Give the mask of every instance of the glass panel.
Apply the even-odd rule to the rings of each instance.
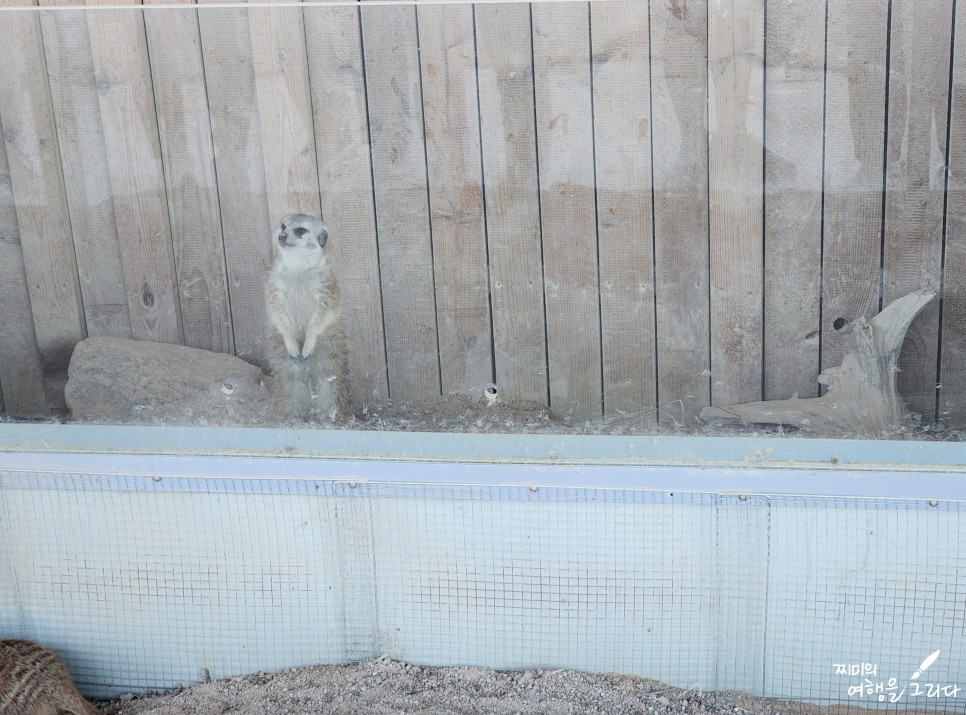
[[[963,6],[912,2],[729,2],[351,3],[101,6],[84,9],[43,0],[40,8],[3,8],[0,43],[0,272],[0,387],[5,420],[40,418],[113,423],[212,424],[507,432],[766,434],[960,439],[966,419],[963,371],[966,253],[962,246],[966,181]]]

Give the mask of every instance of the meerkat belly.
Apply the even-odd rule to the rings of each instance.
[[[319,303],[314,286],[294,284],[287,292],[285,303],[286,311],[295,331],[297,340],[301,342],[305,337],[306,330],[319,309]]]

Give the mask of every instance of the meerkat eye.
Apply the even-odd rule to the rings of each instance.
[[[280,227],[281,230],[284,231],[286,230],[286,227],[284,223],[282,223]]]
[[[308,230],[303,227],[302,227],[295,229],[296,236],[303,236],[307,231]]]

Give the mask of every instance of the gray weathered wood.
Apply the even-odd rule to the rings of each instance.
[[[648,4],[637,0],[591,4],[591,13],[595,150],[596,166],[604,404],[605,414],[643,414],[656,421],[656,396],[651,155],[649,44]]]
[[[851,334],[855,347],[846,353],[841,366],[826,368],[817,379],[828,388],[824,396],[804,399],[797,398],[706,408],[701,413],[704,418],[791,425],[825,437],[854,436],[868,438],[887,438],[902,434],[912,426],[910,413],[897,388],[897,367],[901,346],[911,322],[936,297],[936,290],[921,289],[896,300],[870,321],[862,317],[855,320]]]
[[[87,12],[96,84],[107,151],[115,211],[127,289],[135,298],[131,316],[134,338],[181,344],[183,338],[159,141],[157,115],[152,88],[142,11],[122,10]]]
[[[36,342],[31,306],[17,221],[17,215],[5,144],[0,142],[0,304],[4,317],[0,322],[0,381],[4,412],[15,415],[34,415],[47,413],[48,409],[42,377],[40,355]],[[0,133],[5,128],[0,117]]]
[[[354,8],[304,8],[304,21],[307,38],[326,38],[307,44],[322,211],[330,232],[330,251],[343,295],[343,313],[347,327],[350,381],[354,402],[360,404],[384,402],[388,395],[383,318],[371,173],[365,79],[363,73],[359,10]]]
[[[587,417],[602,413],[602,385],[598,272],[588,7],[581,3],[557,5],[536,4],[532,7],[534,55],[535,96],[546,300],[548,353],[551,409],[559,414]]]
[[[966,322],[966,2],[956,2],[954,61],[950,119],[948,182],[946,209],[945,268],[942,295],[943,307],[942,318],[939,402],[939,418],[942,424],[958,428],[966,428]]]
[[[502,399],[547,402],[549,361],[555,411],[591,414],[624,412],[659,406],[664,423],[687,419],[715,393],[763,377],[765,398],[813,394],[818,362],[835,365],[852,343],[851,324],[894,296],[922,286],[939,287],[951,0],[893,0],[887,156],[883,156],[887,6],[876,0],[828,3],[828,74],[823,78],[825,3],[775,1],[767,6],[767,77],[741,18],[760,13],[763,0],[735,0],[712,6],[711,60],[706,37],[708,2],[656,1],[536,7],[533,39],[529,6],[200,10],[200,42],[189,15],[159,11],[157,24],[137,11],[31,16],[0,72],[41,78],[0,113],[47,117],[6,131],[5,147],[34,131],[40,164],[12,154],[13,190],[30,175],[44,178],[44,222],[57,217],[63,229],[46,232],[77,251],[73,309],[26,304],[99,333],[156,338],[165,328],[176,342],[230,341],[233,322],[237,353],[257,363],[266,331],[262,301],[271,226],[285,210],[322,210],[332,230],[332,254],[343,278],[358,401],[429,396],[496,379]],[[966,415],[959,339],[966,317],[959,275],[966,271],[961,144],[962,67],[954,73],[942,330],[938,302],[928,307],[909,331],[898,385],[915,411],[929,414],[939,362],[942,416]],[[760,85],[766,82],[764,255],[744,229],[762,207],[744,173],[761,169]],[[649,151],[653,142],[655,303],[648,316],[649,224]],[[755,360],[755,311],[764,281],[764,372]],[[190,242],[191,214],[212,238],[223,223],[224,249]],[[228,280],[232,305],[200,297],[192,287]],[[709,268],[715,270],[715,371],[710,379]],[[711,132],[705,115],[708,70],[715,79],[735,83],[711,87]],[[30,220],[24,221],[21,259],[30,274]],[[821,221],[826,226],[821,273],[815,234]],[[819,174],[822,119],[827,129],[824,177]],[[71,265],[42,258],[46,272]],[[884,294],[879,298],[880,257],[884,258]],[[825,213],[819,215],[821,179],[825,184]],[[494,313],[489,337],[487,281]],[[33,212],[17,193],[16,212]],[[707,210],[710,154],[712,213]],[[53,324],[37,319],[37,337]]]
[[[41,14],[44,48],[65,184],[73,240],[88,336],[131,337],[131,311],[136,309],[136,297],[126,289],[105,144],[101,122],[87,22],[85,12],[80,8],[75,12],[58,11]],[[79,0],[41,0],[41,5],[79,4]]]
[[[319,216],[321,212],[306,51],[302,9],[297,7],[257,8],[248,10],[255,75],[255,92],[260,120],[268,202],[273,226],[286,214],[299,212]]]
[[[709,216],[710,238],[712,404],[728,404],[762,398],[763,338],[764,317],[763,310],[763,126],[764,2],[760,0],[724,0],[710,5],[708,27],[709,105]]]
[[[368,6],[361,5],[370,124],[371,147],[384,313],[390,394],[393,399],[421,399],[439,395],[441,390],[430,223],[427,202],[426,161],[417,38],[416,11],[412,6]]]
[[[651,4],[651,41],[655,240],[656,271],[655,276],[659,416],[662,424],[692,423],[701,407],[710,404],[709,277],[708,219],[707,48],[707,3],[693,0],[657,0]]]
[[[768,400],[798,395],[807,398],[818,394],[821,277],[823,124],[825,41],[825,2],[798,2],[794,0],[774,0],[768,4],[766,38],[765,189],[764,399]]]
[[[952,8],[953,0],[893,0],[892,7],[883,273],[883,302],[887,303],[906,293],[922,288],[939,290],[942,276],[942,257],[945,168]],[[936,404],[939,310],[938,301],[925,309],[909,331],[901,363],[899,387],[913,412],[921,414],[926,422],[934,421]]]
[[[209,112],[201,51],[197,10],[186,8],[182,10],[145,11],[145,24],[160,134],[161,149],[177,276],[185,345],[218,352],[234,352],[222,230],[219,210]],[[163,0],[146,0],[146,5]]]
[[[475,10],[481,131],[489,256],[496,383],[503,401],[548,404],[546,340],[534,108],[530,6],[523,4],[478,5]]]
[[[271,263],[271,241],[272,221],[269,212],[259,112],[255,95],[255,74],[247,9],[205,9],[203,2],[199,7],[199,17],[222,229],[224,238],[235,350],[237,355],[266,369],[269,364],[269,329],[264,306],[264,289]]]
[[[35,334],[45,379],[64,379],[72,348],[85,336],[85,324],[65,188],[52,102],[48,82],[39,15],[35,13],[17,12],[4,15],[0,51],[0,115],[12,189]]]
[[[881,244],[881,225],[887,5],[877,0],[828,3],[825,133],[825,192],[823,254],[823,298],[821,338],[821,358],[823,366],[839,364],[851,342],[847,326],[858,317],[870,317],[878,312]]]
[[[444,394],[458,392],[479,395],[493,381],[492,336],[490,317],[486,233],[484,214],[473,12],[471,5],[447,6],[435,4],[417,8],[426,144],[442,387]]]

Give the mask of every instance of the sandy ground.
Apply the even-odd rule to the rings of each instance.
[[[284,671],[274,675],[257,674],[203,684],[171,693],[142,697],[124,696],[118,700],[98,704],[105,715],[316,715],[389,715],[408,714],[433,715],[669,715],[673,714],[794,715],[841,714],[845,709],[764,700],[746,694],[727,692],[710,693],[673,688],[656,681],[628,676],[583,674],[565,670],[545,671],[500,672],[479,668],[448,668],[416,667],[384,658],[352,666],[322,666]]]
[[[109,424],[166,425],[173,426],[229,426],[274,428],[467,433],[656,436],[668,435],[691,436],[727,436],[757,438],[766,436],[806,438],[816,438],[812,433],[792,427],[713,421],[684,424],[671,419],[658,425],[653,414],[616,414],[589,419],[577,419],[555,416],[543,407],[488,405],[478,400],[457,395],[425,401],[362,407],[356,415],[334,421],[308,422],[296,419],[264,420],[257,423],[202,419],[156,419],[146,418],[135,421],[120,420]],[[895,440],[966,441],[966,430],[914,425],[896,431],[890,438]],[[0,422],[42,423],[107,424],[101,420],[72,420],[67,414],[28,419],[0,415]],[[841,439],[852,435],[842,434]]]
[[[816,438],[814,434],[794,427],[726,421],[714,419],[684,421],[679,408],[672,405],[663,407],[660,424],[654,411],[627,413],[617,412],[593,418],[576,418],[554,414],[544,405],[508,404],[498,399],[488,400],[481,389],[476,395],[454,394],[425,400],[357,405],[353,415],[330,420],[308,421],[290,418],[247,420],[204,417],[184,413],[176,406],[142,411],[125,409],[125,418],[113,420],[98,418],[74,419],[66,412],[33,418],[14,417],[0,414],[0,422],[192,426],[220,426],[303,429],[516,434],[545,434],[647,436],[728,436],[752,438],[789,436],[799,438]],[[911,424],[899,427],[887,438],[897,440],[948,441],[966,441],[966,430],[923,423],[914,415]],[[855,435],[841,434],[839,438],[849,438]]]

